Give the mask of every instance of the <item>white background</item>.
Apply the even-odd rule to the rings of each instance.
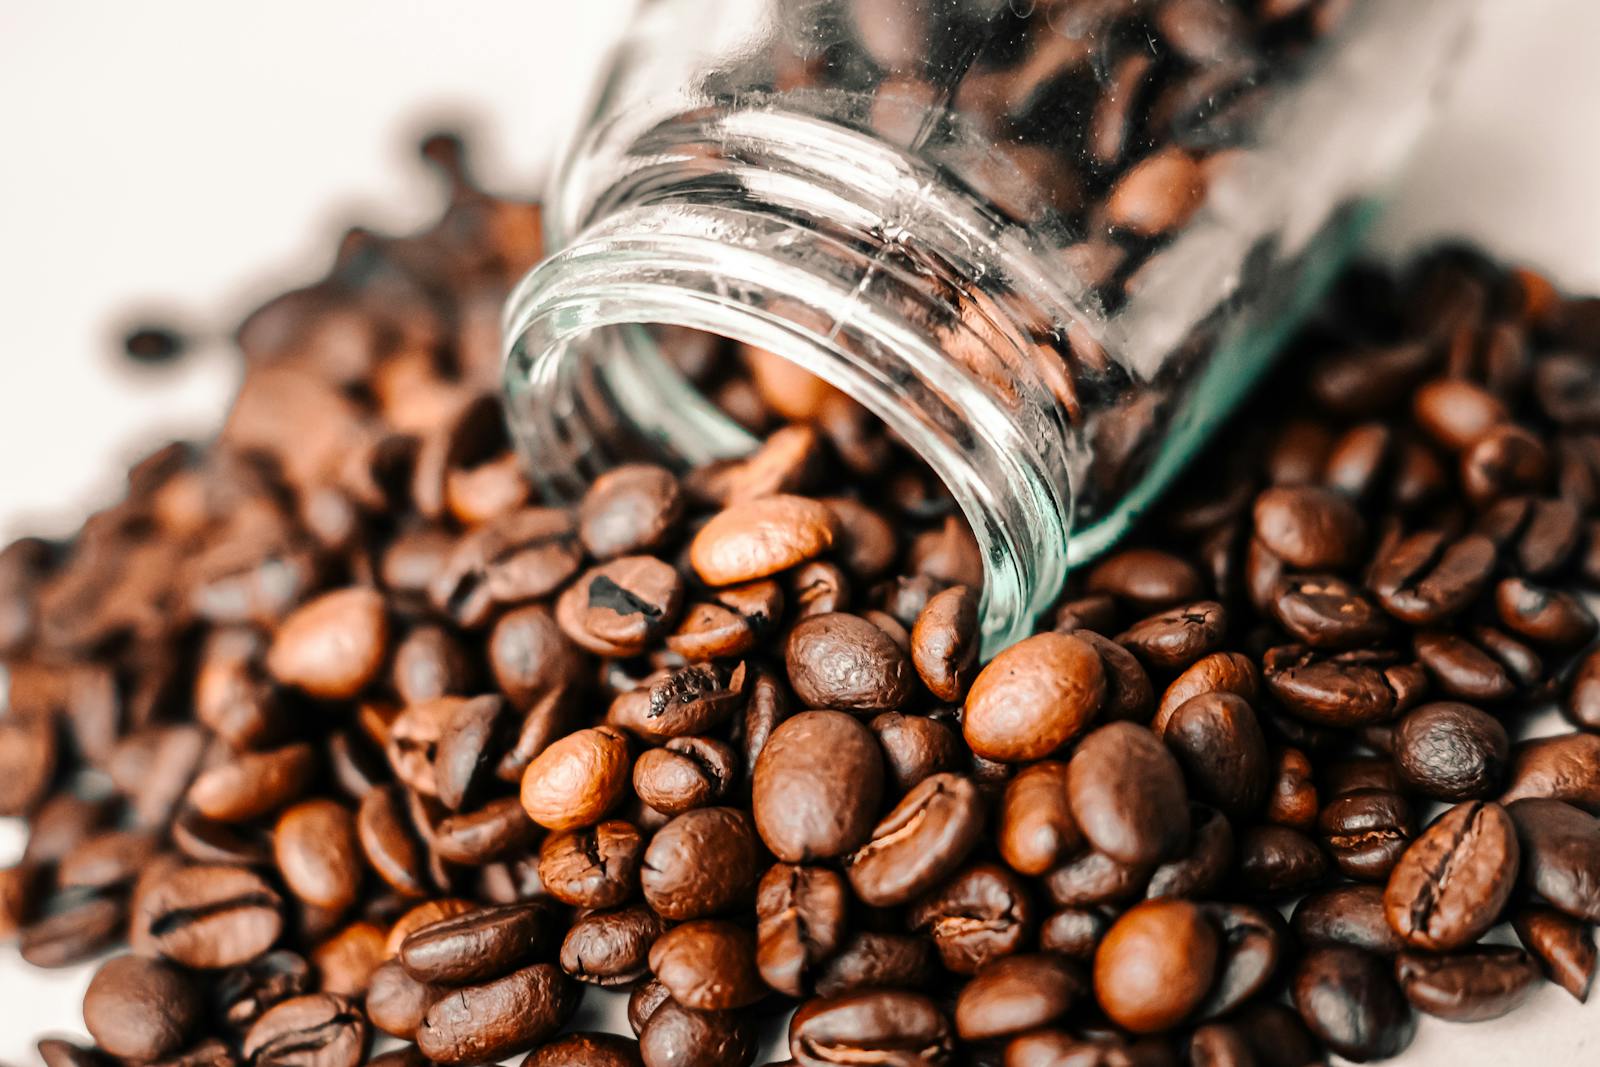
[[[413,133],[436,116],[474,117],[486,172],[505,189],[532,189],[569,117],[579,108],[607,41],[626,21],[632,0],[272,0],[0,0],[0,533],[70,531],[87,505],[114,492],[122,461],[171,432],[202,434],[215,423],[232,387],[232,363],[213,350],[167,372],[132,374],[114,359],[115,329],[131,310],[169,310],[202,329],[220,334],[255,300],[318,273],[344,223],[402,225],[423,219],[434,203],[412,156]],[[1545,267],[1567,286],[1600,292],[1600,7],[1594,0],[1488,0],[1481,34],[1455,96],[1389,217],[1378,243],[1390,255],[1435,235],[1470,235],[1505,255]],[[1469,1027],[1426,1021],[1404,1064],[1417,1067],[1600,1063],[1600,997],[1583,1009],[1550,985],[1527,1007],[1505,1020]],[[79,1002],[89,971],[41,972],[26,968],[0,948],[0,1063],[36,1063],[31,1042],[40,1031],[81,1032]],[[20,850],[20,832],[0,821],[0,864]]]

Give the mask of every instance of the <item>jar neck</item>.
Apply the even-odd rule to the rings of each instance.
[[[833,123],[759,108],[695,115],[643,136],[608,172],[621,177],[591,194],[567,195],[556,209],[557,240],[566,247],[523,280],[508,305],[506,387],[513,428],[546,492],[568,499],[619,458],[608,450],[622,425],[657,444],[668,459],[695,463],[747,452],[755,441],[677,376],[637,327],[657,323],[707,331],[770,350],[841,389],[875,414],[940,476],[970,523],[985,562],[983,629],[986,655],[1020,638],[1055,598],[1064,579],[1071,519],[1066,376],[1050,373],[1061,358],[1039,339],[1069,300],[1011,228],[923,170],[907,155]]]

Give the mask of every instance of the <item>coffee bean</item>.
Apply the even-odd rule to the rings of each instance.
[[[1139,612],[1152,612],[1200,598],[1204,592],[1201,576],[1191,562],[1171,553],[1151,548],[1133,548],[1121,550],[1103,558],[1090,569],[1086,583],[1089,592],[1114,596]]]
[[[1395,971],[1400,987],[1411,1004],[1421,1012],[1457,1022],[1472,1022],[1498,1018],[1515,1009],[1533,990],[1540,976],[1530,956],[1520,949],[1496,944],[1443,955],[1405,951],[1398,956]]]
[[[709,738],[673,738],[662,748],[646,750],[636,761],[633,772],[634,790],[641,800],[667,815],[675,815],[695,807],[705,806],[721,799],[730,791],[738,777],[737,755],[728,744]]]
[[[570,514],[557,509],[533,507],[519,510],[473,528],[450,548],[440,568],[427,580],[426,589],[431,606],[465,628],[474,629],[486,624],[496,607],[509,607],[549,596],[577,571],[582,558]]]
[[[752,810],[762,841],[781,861],[795,863],[842,856],[867,840],[882,797],[883,759],[872,733],[850,716],[830,710],[796,714],[775,729],[756,763],[752,777]]]
[[[1168,723],[1176,710],[1193,697],[1212,692],[1233,694],[1249,702],[1256,701],[1259,690],[1259,673],[1254,662],[1246,656],[1233,652],[1219,652],[1203,657],[1187,668],[1168,686],[1162,696],[1151,727],[1158,735],[1164,735]]]
[[[511,748],[518,732],[519,723],[505,700],[497,695],[486,695],[454,703],[441,731],[434,755],[433,766],[437,798],[451,812],[476,806],[486,797],[502,754]]]
[[[897,990],[877,990],[809,1001],[794,1014],[789,1027],[789,1051],[796,1061],[809,1067],[866,1062],[882,1063],[887,1067],[948,1064],[955,1052],[950,1022],[932,999],[919,993]]]
[[[1157,236],[1183,227],[1205,199],[1204,174],[1194,157],[1179,148],[1167,148],[1148,156],[1127,170],[1113,189],[1106,203],[1108,216],[1113,225],[1141,237]]]
[[[300,607],[282,623],[267,654],[266,666],[278,681],[299,688],[320,699],[336,700],[353,698],[376,677],[382,665],[389,640],[388,618],[382,597],[372,589],[356,587],[330,592]]]
[[[1399,792],[1373,789],[1357,789],[1335,798],[1322,811],[1316,823],[1320,838],[1341,873],[1350,878],[1369,881],[1386,881],[1394,866],[1410,843],[1414,833],[1414,824],[1410,806]]]
[[[1254,505],[1254,534],[1267,549],[1293,567],[1304,570],[1337,569],[1353,561],[1364,539],[1364,523],[1350,501],[1339,493],[1313,486],[1268,488],[1258,496]]]
[[[1585,644],[1595,636],[1596,621],[1588,609],[1575,597],[1563,591],[1541,587],[1519,578],[1505,578],[1495,588],[1495,604],[1499,619],[1505,628],[1535,644],[1561,649],[1570,649]]]
[[[1537,798],[1515,800],[1504,809],[1510,816],[1521,851],[1520,876],[1523,884],[1557,909],[1569,915],[1593,922],[1600,921],[1600,820],[1560,800]],[[1502,875],[1509,881],[1509,867]]]
[[[849,896],[844,878],[828,868],[775,864],[763,875],[756,896],[757,930],[756,966],[767,985],[790,996],[802,996],[812,972],[839,949],[847,925]]]
[[[952,774],[939,774],[926,779],[906,795],[872,830],[868,841],[846,859],[846,872],[857,896],[870,905],[880,907],[904,904],[945,879],[958,868],[977,843],[983,828],[985,813],[977,787],[968,779]]]
[[[1497,720],[1466,704],[1442,702],[1422,705],[1401,718],[1395,734],[1395,758],[1402,780],[1413,790],[1438,799],[1457,800],[1492,796],[1499,788],[1509,756],[1509,741],[1505,729]]]
[[[1510,815],[1497,804],[1469,801],[1456,805],[1426,828],[1405,851],[1391,873],[1383,901],[1392,928],[1411,946],[1444,952],[1473,942],[1494,924],[1510,896],[1521,852]]]
[[[966,1040],[988,1040],[1035,1029],[1057,1020],[1088,992],[1088,982],[1075,966],[1045,953],[998,958],[980,969],[974,978],[961,989],[954,1012],[957,1033]]]
[[[1386,956],[1393,956],[1405,946],[1387,922],[1383,900],[1384,891],[1382,886],[1353,884],[1339,886],[1309,894],[1296,905],[1291,920],[1291,928],[1301,941],[1311,946],[1344,944]]]
[[[681,1006],[668,997],[648,1017],[639,1032],[641,1058],[646,1067],[748,1067],[756,1056],[757,1036],[753,1023],[736,1012],[700,1012]]]
[[[652,551],[662,546],[674,531],[683,513],[684,501],[676,478],[664,468],[643,464],[627,464],[610,470],[596,479],[585,494],[578,511],[578,533],[586,549],[595,558],[603,560],[615,557]]]
[[[1090,645],[1071,634],[1043,633],[1023,640],[1001,652],[979,674],[968,692],[962,731],[973,752],[988,759],[1004,761],[1028,761],[1047,757],[1085,730],[1099,710],[1105,695],[1105,680],[1101,660]]]
[[[1223,814],[1202,804],[1193,804],[1191,808],[1191,830],[1186,854],[1161,864],[1151,873],[1145,888],[1146,897],[1174,897],[1197,898],[1208,896],[1221,885],[1233,867],[1236,847],[1232,826]]]
[[[610,727],[602,726],[574,732],[550,744],[529,766],[522,779],[520,795],[523,808],[533,821],[553,831],[569,830],[594,824],[621,801],[630,784],[631,760],[627,738]]]
[[[661,921],[651,909],[641,904],[608,911],[591,911],[573,923],[561,945],[560,962],[564,971],[579,981],[604,987],[614,987],[630,984],[647,973],[647,953],[662,931]]]
[[[364,1004],[365,1012],[372,1025],[387,1034],[411,1041],[433,1002],[447,993],[445,988],[428,984],[415,978],[395,958],[384,962],[372,973]]]
[[[643,684],[618,696],[608,711],[607,722],[652,741],[709,733],[728,719],[745,699],[747,673],[742,663],[730,669],[713,664],[691,664],[684,667],[652,674]]]
[[[310,965],[301,955],[280,948],[223,973],[213,987],[210,995],[216,1012],[229,1026],[240,1030],[247,1029],[266,1009],[288,998],[302,995],[312,991],[314,976]]]
[[[759,874],[758,840],[748,814],[735,808],[698,808],[677,816],[655,833],[644,854],[641,885],[646,902],[666,920],[679,921],[712,916],[750,898]]]
[[[241,1050],[250,1064],[262,1067],[356,1067],[364,1061],[369,1035],[366,1019],[357,1006],[347,998],[330,994],[311,994],[283,1001],[271,1008],[252,1025],[243,1041]]]
[[[100,832],[80,842],[61,858],[56,868],[56,885],[63,889],[77,888],[103,890],[129,885],[159,850],[159,843],[151,833],[138,830]]]
[[[295,896],[309,904],[335,911],[346,909],[357,898],[363,869],[354,816],[337,802],[326,799],[306,801],[287,809],[275,824],[273,838],[275,860],[285,884]]]
[[[923,716],[886,712],[877,716],[868,723],[869,728],[876,736],[883,753],[885,766],[893,794],[902,795],[930,775],[959,769],[964,755],[958,733],[941,721]]]
[[[1262,672],[1266,690],[1296,716],[1317,725],[1351,727],[1388,720],[1421,689],[1420,670],[1394,661],[1394,656],[1364,651],[1322,655],[1298,644],[1271,648],[1263,658]]]
[[[1222,605],[1214,601],[1198,601],[1171,609],[1138,622],[1114,639],[1127,647],[1151,670],[1165,672],[1177,672],[1191,665],[1202,657],[1216,651],[1226,630],[1226,615]]]
[[[99,1047],[113,1055],[136,1061],[160,1059],[180,1049],[200,1018],[201,1004],[198,990],[186,976],[166,963],[130,956],[120,956],[103,963],[89,983],[83,1003],[84,1022]]]
[[[1264,825],[1248,828],[1239,835],[1237,868],[1240,883],[1251,892],[1270,895],[1305,890],[1323,879],[1327,868],[1327,857],[1309,836],[1287,826]]]
[[[1512,913],[1512,925],[1519,939],[1538,962],[1546,976],[1559,985],[1580,1002],[1586,1001],[1596,970],[1596,951],[1592,927],[1583,921],[1574,919],[1553,909],[1537,906],[1526,906]]]
[[[1198,794],[1234,817],[1247,816],[1261,809],[1268,784],[1268,759],[1265,740],[1252,708],[1243,698],[1224,692],[1207,692],[1190,699],[1173,712],[1162,735],[1169,749],[1173,751]]]
[[[561,902],[581,908],[611,908],[626,902],[637,886],[644,841],[638,828],[623,820],[609,820],[593,827],[549,836],[541,846],[538,866],[539,876],[545,890]]]
[[[1380,642],[1388,632],[1387,619],[1351,584],[1333,575],[1296,575],[1280,579],[1271,596],[1270,609],[1274,618],[1295,639],[1318,649],[1344,649],[1364,647]]]
[[[137,952],[160,955],[192,969],[210,969],[236,966],[256,958],[276,941],[282,929],[282,900],[262,878],[245,868],[201,865],[174,870],[143,892],[136,893],[129,941]]]
[[[1001,803],[997,844],[1002,856],[1011,867],[1025,875],[1041,875],[1082,849],[1083,836],[1072,814],[1067,791],[1067,764],[1053,761],[1044,761],[1024,767],[1007,785]]]
[[[0,720],[0,784],[0,816],[18,816],[26,814],[44,798],[55,775],[58,756],[57,742],[54,722],[41,716],[12,714]]]
[[[1503,424],[1490,429],[1470,445],[1461,455],[1459,480],[1466,497],[1476,506],[1482,508],[1501,498],[1539,490],[1546,482],[1549,470],[1549,456],[1545,444],[1530,432],[1518,426]]]
[[[357,921],[348,925],[312,949],[311,959],[322,979],[322,991],[354,997],[364,996],[373,973],[384,960],[386,928],[367,921]]]
[[[730,585],[773,575],[820,554],[830,548],[839,530],[839,520],[825,504],[805,498],[780,494],[737,503],[714,516],[692,540],[690,560],[701,579],[711,586]]]
[[[1152,863],[1173,855],[1182,846],[1188,831],[1187,807],[1182,773],[1175,759],[1149,730],[1131,723],[1112,723],[1095,731],[1081,742],[1068,766],[1068,794],[1073,817],[1092,847],[1112,858],[1129,864]]]
[[[1600,738],[1592,734],[1574,733],[1522,742],[1513,749],[1507,787],[1500,800],[1506,804],[1523,798],[1540,797],[1564,801],[1594,814],[1600,811]]]
[[[1154,690],[1147,672],[1134,655],[1121,645],[1092,631],[1082,630],[1073,635],[1089,644],[1101,658],[1106,690],[1101,710],[1102,718],[1113,721],[1135,721],[1141,724],[1148,720],[1155,703]]]
[[[558,967],[547,963],[535,963],[490,982],[457,988],[431,1005],[415,1035],[418,1048],[432,1061],[443,1064],[476,1064],[500,1059],[551,1038],[568,1019],[576,1004],[576,991]]]
[[[1151,865],[1122,863],[1102,853],[1092,850],[1081,854],[1046,875],[1045,887],[1054,903],[1062,908],[1111,903],[1135,899],[1142,895],[1153,871]]]
[[[1211,904],[1206,906],[1207,915],[1217,929],[1221,939],[1216,975],[1210,991],[1197,1009],[1199,1017],[1208,1018],[1230,1014],[1241,1005],[1255,997],[1275,976],[1280,964],[1288,954],[1289,931],[1276,911],[1239,904]]]
[[[187,801],[206,818],[222,822],[244,822],[271,813],[299,797],[309,785],[314,766],[314,755],[310,746],[303,742],[268,751],[243,753],[233,761],[203,772],[189,785]]]
[[[1435,531],[1423,531],[1401,541],[1375,562],[1368,580],[1380,604],[1393,616],[1413,625],[1435,625],[1457,615],[1478,598],[1492,574],[1496,555],[1493,543],[1478,534],[1452,540]]]
[[[408,705],[466,692],[473,669],[465,648],[443,628],[436,626],[421,626],[412,630],[396,647],[390,672],[391,683],[401,702]]]
[[[1048,916],[1040,925],[1039,946],[1043,951],[1055,953],[1085,963],[1091,962],[1099,944],[1112,920],[1101,910],[1086,908],[1064,908]]]
[[[490,634],[487,650],[489,665],[500,690],[517,708],[527,708],[540,697],[564,684],[580,669],[579,652],[562,631],[545,605],[532,604],[509,611],[499,618]]]
[[[554,940],[551,936],[552,917],[544,906],[534,903],[480,909],[444,919],[410,933],[402,943],[397,957],[412,976],[422,982],[457,985],[493,978],[511,971]]]
[[[817,976],[815,984],[816,993],[823,997],[837,997],[867,989],[919,988],[930,982],[935,974],[936,962],[934,949],[924,937],[862,931],[852,935],[825,965]]]
[[[587,571],[563,592],[557,603],[555,618],[565,634],[575,643],[597,654],[623,657],[638,654],[675,624],[683,601],[683,579],[671,565],[651,556],[622,556]]]
[[[979,604],[977,595],[968,587],[957,585],[936,594],[918,616],[911,633],[911,660],[925,687],[938,699],[949,702],[960,702],[976,675],[979,634]]]
[[[503,797],[490,801],[477,811],[450,816],[440,821],[434,828],[432,845],[438,856],[447,862],[477,866],[521,852],[534,844],[538,837],[538,828],[527,816],[517,797]],[[373,862],[369,851],[369,862]]]
[[[974,974],[992,960],[1019,952],[1033,931],[1033,907],[1027,886],[1011,872],[996,864],[980,863],[969,867],[917,902],[907,915],[909,926],[932,937],[946,970],[959,974]]]
[[[664,985],[677,1003],[694,1010],[719,1011],[745,1007],[760,999],[767,992],[755,962],[755,938],[748,931],[720,920],[698,920],[681,924],[661,935],[649,949],[649,965],[657,980]]]
[[[1162,899],[1139,903],[1116,920],[1100,944],[1094,960],[1093,981],[1095,995],[1103,1011],[1120,1026],[1137,1034],[1169,1029],[1185,1018],[1199,1005],[1212,985],[1220,949],[1218,933],[1198,906],[1182,900]]]
[[[1196,1029],[1190,1037],[1188,1048],[1188,1062],[1194,1067],[1248,1067],[1255,1062],[1255,1057],[1244,1034],[1231,1024],[1211,1023]]]
[[[644,1067],[638,1042],[605,1033],[572,1033],[559,1038],[535,1050],[522,1062],[521,1067]]]
[[[1341,1055],[1360,1061],[1386,1058],[1400,1053],[1409,1045],[1415,1032],[1415,1020],[1386,963],[1375,955],[1349,946],[1332,946],[1313,949],[1300,961],[1293,980],[1292,995],[1297,1011],[1316,1036]]]
[[[1476,643],[1464,636],[1434,632],[1425,632],[1414,635],[1413,644],[1416,656],[1445,694],[1470,702],[1487,703],[1502,701],[1515,695],[1530,682],[1497,656],[1498,644]],[[1529,657],[1532,651],[1499,633],[1499,642],[1518,646]]]
[[[1563,708],[1568,718],[1581,727],[1600,730],[1600,650],[1594,650],[1585,654],[1579,661],[1573,672],[1571,685],[1563,702]]]
[[[908,658],[882,630],[858,616],[832,612],[805,618],[792,629],[784,650],[789,679],[797,695],[810,706],[867,712],[892,710],[903,704],[912,692],[914,673]]]

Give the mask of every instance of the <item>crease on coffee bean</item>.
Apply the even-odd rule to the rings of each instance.
[[[609,610],[619,615],[642,614],[651,619],[658,619],[664,614],[661,608],[620,585],[608,576],[601,573],[593,578],[587,590],[587,602],[590,609]]]
[[[329,1020],[314,1027],[282,1036],[267,1043],[251,1057],[251,1064],[270,1064],[303,1053],[315,1053],[347,1035],[351,1026],[365,1026],[365,1018],[358,1012],[340,1012],[333,1015]]]
[[[1440,850],[1434,862],[1424,866],[1425,879],[1418,895],[1408,909],[1413,931],[1427,932],[1440,900],[1453,875],[1462,866],[1455,861],[1467,851],[1461,844],[1478,835],[1486,809],[1482,803],[1475,803],[1468,818],[1465,819],[1446,847]]]
[[[160,915],[151,921],[148,928],[151,935],[159,937],[183,928],[229,912],[254,908],[263,908],[276,912],[279,902],[277,897],[269,893],[255,893],[232,899],[199,906],[175,909]]]

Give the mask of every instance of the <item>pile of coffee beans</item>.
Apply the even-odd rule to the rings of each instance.
[[[415,237],[349,232],[326,279],[270,301],[238,329],[244,384],[215,441],[164,448],[130,470],[126,495],[63,543],[23,539],[0,553],[0,638],[9,700],[0,724],[0,811],[28,819],[26,852],[0,875],[0,929],[35,966],[63,966],[129,945],[98,968],[83,1005],[94,1047],[41,1041],[48,1067],[341,1067],[487,1063],[527,1052],[526,1067],[745,1067],[785,1018],[792,1063],[1290,1067],[1401,1054],[1421,1012],[1453,1020],[1495,1019],[1548,979],[1583,1000],[1594,976],[1600,889],[1600,658],[1582,589],[1600,583],[1600,300],[1565,298],[1534,272],[1504,270],[1461,248],[1428,255],[1405,275],[1353,270],[1265,387],[1130,544],[1076,575],[1044,630],[979,663],[981,558],[940,485],[848,399],[756,352],[680,335],[674,356],[767,436],[758,453],[680,475],[640,462],[603,476],[574,509],[542,504],[508,442],[497,395],[499,305],[538,250],[538,208],[476,189],[459,140],[440,134],[423,147],[453,193],[439,224]],[[625,991],[633,1037],[566,1031],[589,987]],[[1573,729],[1522,741],[1525,717],[1558,699]]]

